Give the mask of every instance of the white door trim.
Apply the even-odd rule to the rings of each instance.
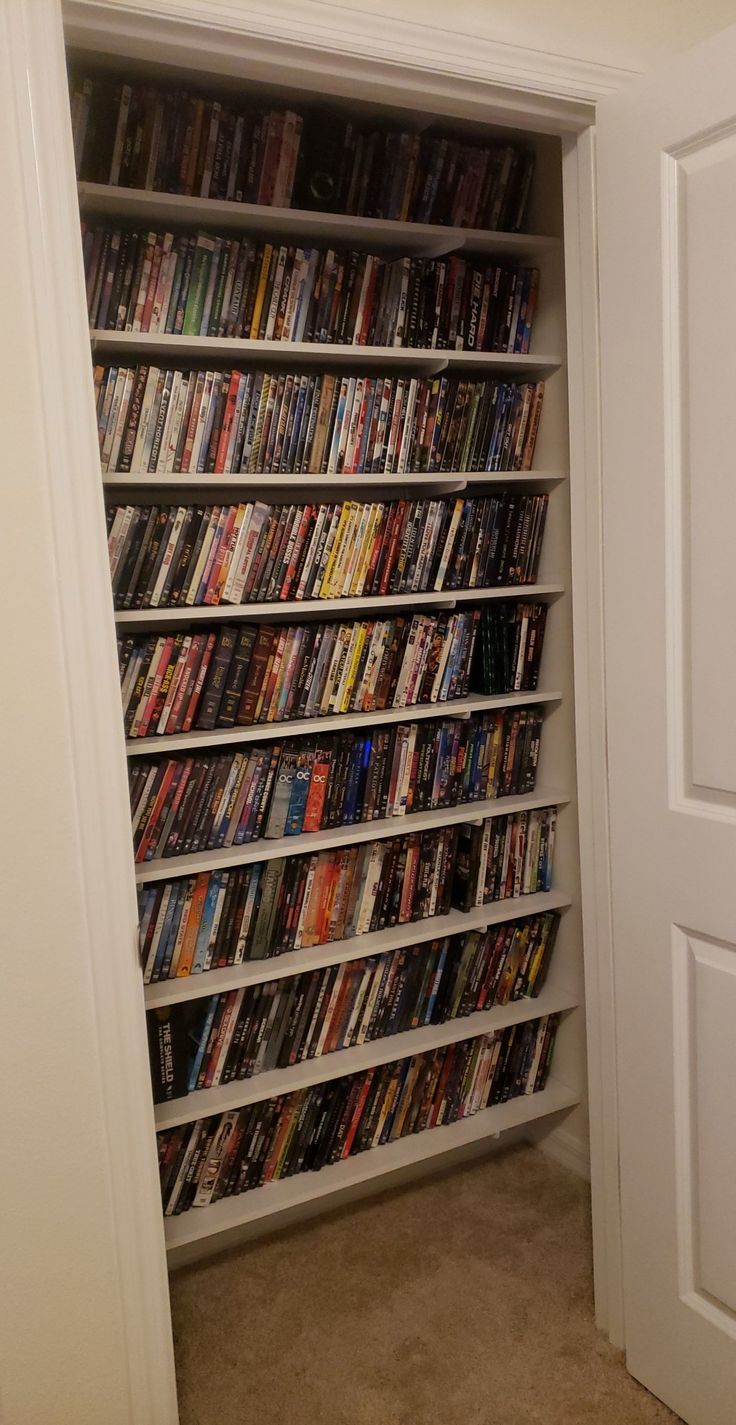
[[[12,0],[6,11],[7,48],[3,56],[3,77],[13,89],[23,182],[23,211],[10,219],[23,225],[33,277],[33,368],[25,373],[38,392],[37,425],[45,453],[43,475],[55,533],[56,622],[60,635],[76,797],[75,848],[85,907],[83,956],[88,965],[97,1027],[96,1057],[87,1071],[100,1084],[107,1132],[99,1150],[107,1168],[111,1218],[116,1241],[117,1281],[100,1280],[100,1296],[117,1289],[125,1335],[119,1346],[129,1384],[129,1420],[136,1425],[176,1425],[177,1412],[168,1291],[136,926],[137,914],[119,684],[90,363],[63,36],[59,0]],[[70,1084],[70,1158],[74,1153],[73,1088]],[[49,1264],[49,1291],[63,1292]]]
[[[577,756],[588,1069],[588,1093],[596,1320],[615,1345],[624,1347],[621,1223],[618,1162],[619,1140],[608,798],[604,634],[603,501],[600,408],[600,356],[598,312],[597,229],[594,132],[591,127],[578,137],[563,139],[563,193],[566,212],[578,220],[566,222],[565,244],[570,418],[571,527],[575,574],[573,608]]]
[[[107,1103],[110,1179],[128,1336],[125,1340],[134,1425],[174,1425],[176,1418],[169,1315],[139,975],[135,957],[135,910],[124,755],[91,386],[84,379],[89,366],[64,63],[58,26],[58,0],[15,0],[24,22],[14,28],[9,69],[26,122],[23,157],[28,224],[38,285],[37,340],[56,381],[39,411],[49,453],[46,476],[59,532],[59,617],[64,636],[70,716],[75,731],[81,877],[87,889],[89,940],[99,1032],[98,1074]],[[433,99],[459,115],[502,115],[507,121],[566,134],[565,200],[579,209],[578,239],[571,241],[567,257],[572,382],[580,385],[572,404],[573,526],[578,571],[575,614],[581,819],[592,840],[583,864],[584,913],[588,942],[589,1055],[593,1117],[592,1174],[596,1203],[596,1276],[600,1325],[621,1340],[619,1218],[610,927],[605,767],[597,379],[597,313],[591,125],[594,102],[630,77],[626,73],[454,35],[401,21],[368,22],[366,16],[315,0],[293,0],[286,15],[265,4],[237,5],[220,0],[71,0],[64,8],[69,38],[83,47],[191,62],[206,51],[211,69],[257,72],[272,81],[327,75],[347,93],[370,93],[430,107]],[[587,566],[581,550],[591,540]]]

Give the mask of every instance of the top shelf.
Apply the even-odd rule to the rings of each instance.
[[[457,228],[446,226],[379,219],[336,213],[273,207],[82,182],[78,184],[80,209],[84,215],[109,216],[152,224],[193,225],[248,232],[261,236],[275,235],[296,241],[355,246],[372,251],[433,257],[462,250],[471,253],[536,258],[561,252],[560,239],[547,236]]]

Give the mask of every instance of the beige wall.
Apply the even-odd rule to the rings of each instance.
[[[454,31],[460,30],[490,39],[576,58],[643,71],[662,59],[736,22],[736,0],[450,0],[395,0],[344,0],[336,8],[406,20],[441,28],[448,27],[448,13]]]

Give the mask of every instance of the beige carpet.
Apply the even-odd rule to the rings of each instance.
[[[182,1425],[579,1425],[647,1425],[676,1419],[628,1375],[619,1356],[598,1333],[593,1323],[588,1200],[585,1185],[531,1148],[521,1146],[415,1187],[405,1188],[177,1274],[171,1282]]]

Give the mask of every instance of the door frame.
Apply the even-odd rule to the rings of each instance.
[[[285,15],[263,0],[70,0],[62,6],[67,37],[78,46],[196,64],[206,52],[208,69],[259,73],[274,81],[327,80],[332,91],[441,106],[461,113],[562,134],[566,238],[567,317],[569,354],[572,535],[576,575],[573,609],[585,961],[596,1321],[616,1344],[623,1344],[617,1105],[607,806],[595,205],[594,104],[630,79],[628,71],[569,60],[398,20],[374,18],[317,0],[291,0]],[[9,66],[22,125],[26,223],[38,285],[38,370],[26,376],[40,381],[52,366],[61,373],[58,394],[39,413],[51,458],[44,473],[58,536],[58,607],[74,740],[80,875],[87,897],[89,963],[99,1032],[97,1061],[89,1067],[101,1083],[109,1132],[104,1146],[117,1239],[132,1415],[137,1425],[175,1425],[177,1418],[165,1262],[145,1055],[141,989],[134,944],[135,904],[124,753],[107,570],[87,331],[72,311],[82,280],[59,0],[13,0]],[[549,1136],[544,1147],[563,1160],[573,1157],[563,1134]],[[106,788],[105,817],[100,818],[100,787]]]

